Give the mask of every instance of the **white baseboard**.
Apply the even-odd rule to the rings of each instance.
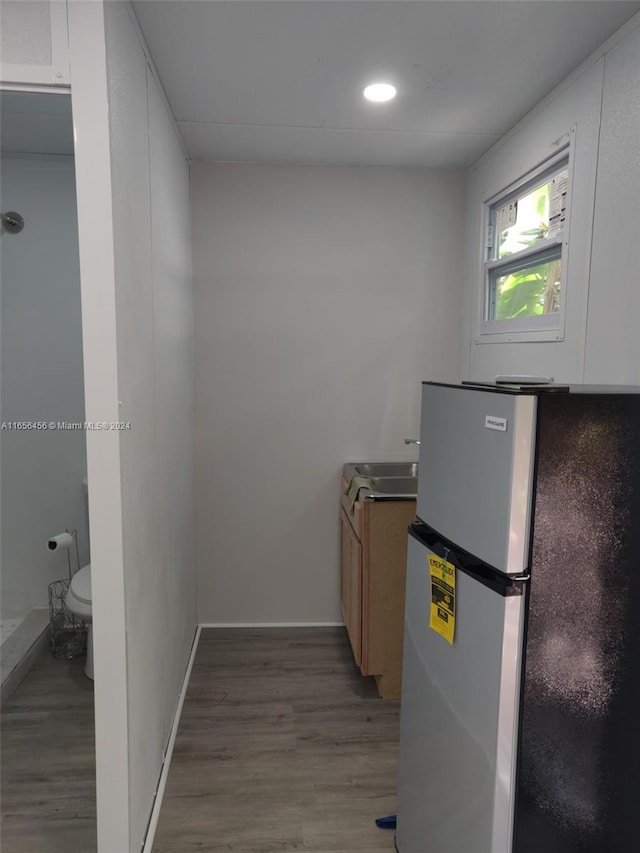
[[[344,622],[244,622],[231,622],[227,623],[217,622],[203,622],[199,623],[199,628],[305,628],[328,627],[344,627]]]
[[[182,685],[169,737],[151,813],[141,853],[151,853],[159,819],[171,761],[187,690],[197,650],[201,632],[201,628],[198,624],[196,631]]]

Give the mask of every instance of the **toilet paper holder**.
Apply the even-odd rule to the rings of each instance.
[[[73,549],[75,553],[76,572],[80,570],[80,563],[78,542],[77,529],[72,529],[70,532],[68,529],[47,539],[47,547],[50,552],[66,551],[67,555],[68,573],[69,581],[75,572],[72,571],[70,551]]]
[[[47,548],[52,553],[64,551],[67,556],[68,578],[58,580],[49,584],[50,647],[53,658],[69,660],[87,651],[87,625],[66,607],[65,598],[73,576],[80,568],[80,563],[77,530],[73,529],[52,536],[47,541]],[[72,571],[71,551],[75,552],[76,571]]]

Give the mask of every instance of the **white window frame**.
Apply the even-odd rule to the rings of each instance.
[[[482,263],[479,278],[481,284],[480,288],[476,344],[548,341],[563,341],[564,337],[567,291],[568,256],[571,194],[573,171],[575,128],[565,138],[565,143],[559,150],[483,203],[482,229],[483,239]],[[564,230],[557,238],[538,241],[535,246],[501,259],[492,258],[496,213],[498,209],[537,185],[544,177],[562,169],[564,164],[567,168],[568,180]],[[543,263],[557,257],[562,259],[560,286],[559,312],[500,320],[488,319],[490,303],[492,297],[491,276],[498,269],[508,272],[519,266],[534,266],[536,259]]]

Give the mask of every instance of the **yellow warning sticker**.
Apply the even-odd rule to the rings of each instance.
[[[454,565],[436,556],[428,556],[430,575],[431,597],[429,627],[445,638],[449,643],[453,645],[455,629],[455,612],[456,578]]]

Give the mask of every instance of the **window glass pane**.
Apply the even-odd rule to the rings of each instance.
[[[477,343],[505,340],[501,335],[510,334],[509,340],[552,340],[551,335],[564,326],[564,304],[561,300],[562,260],[567,244],[565,233],[567,223],[570,157],[567,149],[559,153],[545,163],[538,165],[489,202],[486,208],[487,238],[484,268],[483,309],[479,335],[487,337]]]
[[[556,258],[546,262],[528,266],[506,274],[500,274],[496,269],[491,283],[491,315],[488,319],[500,320],[554,313],[559,312],[561,275],[561,258]]]
[[[548,236],[549,226],[550,199],[552,182],[550,178],[547,182],[530,191],[525,195],[504,205],[496,210],[497,258],[502,258],[531,247]]]

